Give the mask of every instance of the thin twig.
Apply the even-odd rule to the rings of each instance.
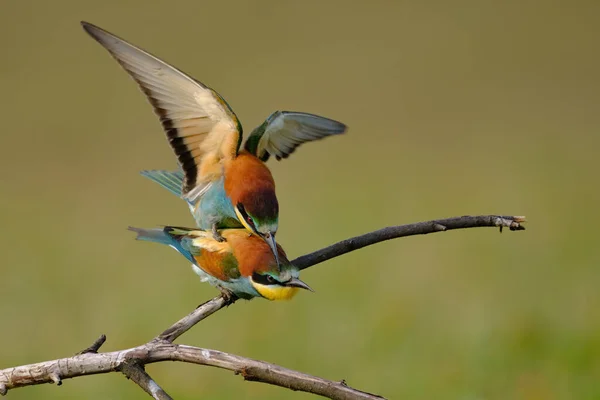
[[[106,335],[103,334],[87,348],[75,354],[78,355],[88,353],[97,353],[101,346],[105,343],[106,339]]]
[[[126,377],[134,382],[156,400],[173,400],[171,396],[166,393],[149,375],[145,370],[142,364],[136,360],[127,360],[121,365],[120,370]]]
[[[503,227],[507,227],[511,230],[523,230],[526,228],[521,225],[525,221],[525,217],[519,216],[508,216],[487,215],[483,216],[465,216],[422,222],[404,225],[388,227],[359,236],[344,240],[312,253],[298,257],[290,262],[301,270],[355,250],[374,244],[396,238],[440,232],[458,229],[462,229],[480,227],[499,227],[501,232]]]
[[[133,380],[156,399],[171,399],[142,368],[146,364],[165,361],[179,361],[227,369],[243,376],[245,380],[262,382],[300,391],[308,392],[335,399],[381,399],[381,397],[351,388],[344,380],[336,382],[308,375],[272,364],[214,350],[174,344],[172,342],[200,321],[236,300],[218,296],[201,305],[148,343],[131,349],[107,353],[96,353],[106,339],[104,334],[91,346],[72,357],[0,370],[0,395],[5,395],[9,389],[46,383],[62,384],[62,380],[80,376],[120,371]],[[315,252],[297,258],[292,263],[303,269],[354,250],[383,241],[406,236],[425,234],[449,230],[479,227],[506,227],[512,230],[523,230],[524,217],[517,217],[489,215],[485,216],[467,216],[437,220],[386,228],[340,242]]]
[[[215,312],[235,301],[233,298],[229,303],[222,296],[218,296],[199,306],[189,314],[178,321],[155,338],[155,340],[171,343],[176,339],[196,324],[211,315]]]

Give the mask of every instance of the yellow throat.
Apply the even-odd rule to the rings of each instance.
[[[253,286],[260,294],[260,295],[269,300],[289,300],[297,293],[298,289],[297,287],[290,287],[275,285],[265,285],[251,281]]]

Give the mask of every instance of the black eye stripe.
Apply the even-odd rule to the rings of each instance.
[[[265,285],[281,285],[281,283],[271,276],[267,274],[264,275],[256,273],[253,273],[252,278],[254,282]]]

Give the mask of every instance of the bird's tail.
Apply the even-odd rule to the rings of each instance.
[[[158,228],[152,229],[147,229],[132,227],[131,226],[127,229],[134,232],[137,234],[136,239],[137,240],[156,242],[167,245],[173,245],[174,239],[170,234],[169,236],[167,229],[162,229]]]
[[[155,170],[145,170],[141,171],[141,175],[157,183],[162,187],[168,190],[172,193],[179,197],[183,196],[182,195],[182,191],[184,176],[183,172],[179,170],[177,171]]]
[[[155,242],[170,246],[189,260],[190,262],[195,263],[193,254],[191,254],[189,249],[183,242],[187,236],[194,229],[168,226],[163,228],[147,229],[131,227],[127,228],[137,234],[136,240]]]
[[[156,242],[169,245],[173,245],[185,237],[191,232],[201,232],[196,229],[171,226],[166,226],[163,228],[156,228],[152,229],[138,228],[129,226],[128,229],[129,230],[137,233],[136,240]]]

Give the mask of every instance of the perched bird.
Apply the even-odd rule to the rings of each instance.
[[[252,131],[241,151],[242,126],[227,102],[214,90],[150,54],[91,24],[82,21],[83,28],[111,54],[138,84],[147,97],[166,132],[168,140],[178,159],[182,171],[144,171],[144,175],[186,200],[199,227],[204,230],[211,230],[216,240],[223,241],[216,229],[244,227],[267,242],[276,258],[278,257],[275,235],[278,228],[279,207],[275,191],[275,184],[271,173],[264,163],[271,155],[279,159],[287,157],[302,143],[346,132],[346,126],[340,122],[307,113],[278,111],[270,115],[263,124]]]
[[[219,232],[227,241],[220,242],[214,239],[212,232],[185,228],[167,226],[162,229],[144,229],[129,227],[129,229],[137,233],[137,239],[165,244],[173,248],[189,260],[195,273],[199,275],[203,281],[207,281],[226,293],[230,292],[240,298],[249,299],[256,297],[263,297],[270,300],[281,300],[293,298],[299,288],[313,290],[298,278],[300,271],[289,262],[283,249],[277,244],[279,265],[267,244],[255,235],[251,235],[244,229],[226,229]]]

